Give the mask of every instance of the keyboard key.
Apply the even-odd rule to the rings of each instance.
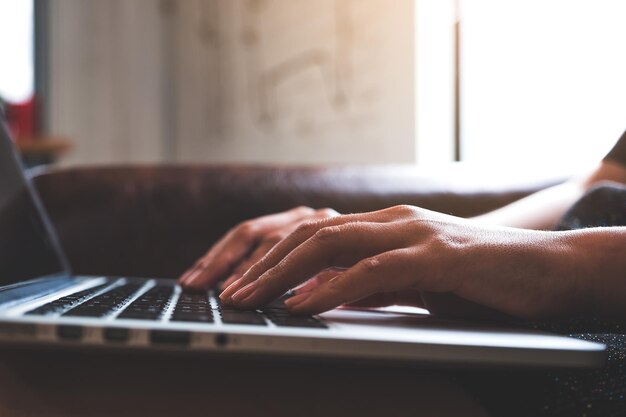
[[[310,316],[297,316],[291,314],[286,310],[282,299],[280,299],[267,306],[262,310],[269,320],[276,325],[282,327],[294,327],[317,328],[326,328],[328,327],[319,320]]]
[[[83,308],[76,308],[63,314],[63,316],[70,317],[90,317],[97,318],[106,316],[111,310],[109,309],[105,309]]]
[[[167,308],[174,292],[174,286],[169,284],[160,284],[153,287],[134,301],[121,312],[116,318],[121,319],[156,320],[160,319],[163,313]]]
[[[290,314],[286,309],[283,301],[290,296],[286,295],[274,301],[263,308],[260,313],[256,311],[243,311],[227,305],[223,305],[217,296],[215,300],[222,317],[222,322],[226,324],[250,324],[263,325],[267,324],[264,318],[265,316],[277,326],[292,327],[317,328],[327,328],[327,326],[319,320],[315,318],[307,316],[295,316]]]
[[[284,295],[268,304],[264,307],[264,310],[279,311],[286,311],[286,308],[284,304],[285,299],[289,298],[289,296],[288,295]]]
[[[121,319],[129,319],[150,320],[155,320],[159,317],[158,313],[145,312],[139,311],[125,311],[116,318]]]
[[[201,314],[197,313],[178,313],[174,312],[170,320],[170,321],[189,322],[197,322],[210,323],[214,322],[212,314],[208,313]]]
[[[304,316],[268,316],[271,321],[276,325],[282,327],[294,327],[317,328],[327,328],[327,326],[316,318]]]
[[[61,313],[87,299],[97,293],[97,292],[110,285],[109,283],[106,283],[62,297],[29,311],[24,314],[29,315],[48,315]]]
[[[64,316],[85,317],[92,317],[96,318],[106,316],[116,311],[122,306],[141,288],[141,284],[125,284],[116,287],[85,302],[71,309],[63,314]]]
[[[230,324],[257,325],[265,325],[267,324],[263,316],[257,312],[249,311],[223,311],[221,314],[223,323]]]
[[[189,292],[184,292],[179,295],[177,303],[173,311],[170,321],[190,322],[213,323],[213,317],[212,309],[207,293]]]

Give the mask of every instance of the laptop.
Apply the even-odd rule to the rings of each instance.
[[[61,244],[36,191],[21,166],[4,122],[0,122],[0,343],[61,347],[164,350],[169,351],[227,353],[233,355],[264,355],[386,361],[439,365],[589,368],[602,366],[605,359],[605,345],[518,327],[443,319],[421,312],[360,310],[338,309],[316,316],[293,316],[287,313],[281,300],[255,311],[239,311],[222,306],[215,290],[191,293],[184,292],[172,279],[73,275]]]

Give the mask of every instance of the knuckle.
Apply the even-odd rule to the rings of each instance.
[[[245,238],[249,238],[254,236],[256,231],[256,226],[253,221],[244,221],[237,226],[236,232],[237,236]]]
[[[209,261],[209,259],[208,254],[205,254],[205,255],[198,259],[197,260],[194,265],[198,267],[205,267],[208,265]]]
[[[283,240],[286,237],[285,234],[277,231],[268,234],[264,239],[265,242],[269,244],[276,244]]]
[[[324,208],[316,210],[316,214],[323,218],[334,217],[338,215],[339,213],[333,209],[331,208]]]
[[[383,266],[383,261],[378,257],[372,257],[362,260],[359,264],[360,268],[368,278],[366,279],[371,287],[371,291],[376,292],[383,292],[385,289],[385,277],[382,272]]]
[[[416,233],[426,234],[427,236],[431,236],[435,230],[433,225],[429,222],[421,219],[410,219],[405,223],[408,229]]]
[[[338,226],[330,226],[319,229],[315,234],[314,237],[317,241],[321,242],[325,242],[331,240],[335,238],[342,232],[342,228]]]
[[[403,204],[395,206],[391,208],[391,210],[400,215],[412,215],[417,214],[418,210],[416,207],[410,205],[404,204]]]
[[[295,231],[295,233],[300,234],[308,234],[317,229],[318,227],[318,222],[316,221],[307,221],[300,224]]]
[[[363,260],[359,262],[359,268],[368,274],[376,274],[381,270],[382,262],[378,257],[372,257]]]
[[[452,242],[440,236],[435,235],[428,238],[426,242],[426,246],[430,248],[433,252],[441,254],[449,251],[454,246]]]
[[[280,275],[286,270],[288,266],[288,262],[286,259],[282,259],[282,260],[272,267],[270,268],[258,278],[260,284],[266,285],[268,282],[272,282],[274,281],[273,277]]]
[[[245,272],[247,275],[248,273],[252,276],[257,276],[267,269],[267,262],[268,262],[265,256],[259,260],[248,267]]]
[[[302,205],[292,209],[291,211],[297,214],[310,214],[314,213],[315,210],[307,206]]]
[[[436,253],[441,256],[453,253],[457,253],[462,250],[465,245],[464,239],[457,239],[451,236],[439,233],[435,231],[431,231],[430,235],[424,240],[424,246],[429,248],[432,253]]]

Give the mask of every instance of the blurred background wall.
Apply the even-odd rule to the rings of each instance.
[[[30,165],[59,161],[64,164],[158,162],[336,164],[398,163],[438,165],[458,161],[510,173],[512,164],[527,176],[529,160],[534,170],[555,168],[567,174],[579,170],[603,157],[626,128],[626,53],[626,3],[622,0],[75,0],[0,0],[0,102],[4,99],[18,148]]]
[[[73,142],[73,151],[64,159],[65,163],[143,162],[175,161],[180,162],[376,163],[411,163],[416,161],[415,124],[415,87],[414,2],[410,0],[179,0],[56,0],[47,2],[47,59],[46,130],[66,134]]]

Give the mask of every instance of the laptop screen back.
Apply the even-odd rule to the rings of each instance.
[[[64,258],[58,246],[53,232],[48,224],[37,197],[23,173],[7,131],[1,108],[0,111],[0,287],[21,281],[66,272]]]

